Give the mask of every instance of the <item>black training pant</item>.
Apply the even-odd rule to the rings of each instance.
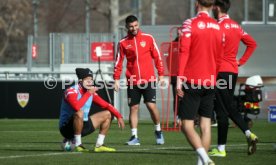
[[[233,106],[233,100],[236,83],[238,75],[238,74],[233,73],[229,72],[220,72],[217,77],[217,81],[222,80],[228,83],[227,84],[226,86],[219,85],[217,82],[216,95],[215,111],[217,115],[218,129],[218,145],[222,144],[226,144],[229,124],[228,117],[241,129],[243,133],[247,130],[249,129],[247,124],[246,123],[243,119],[237,108]]]

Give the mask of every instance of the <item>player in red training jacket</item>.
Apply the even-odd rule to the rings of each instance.
[[[96,152],[113,152],[116,150],[113,148],[107,147],[103,145],[105,137],[109,129],[111,121],[111,115],[113,115],[118,119],[118,123],[119,127],[124,128],[124,122],[121,115],[113,106],[102,99],[95,91],[95,87],[93,87],[93,74],[91,70],[87,68],[76,68],[76,73],[79,80],[78,84],[72,86],[65,90],[64,97],[62,100],[59,125],[60,132],[64,138],[64,142],[67,141],[74,141],[75,145],[75,152],[86,152],[90,151],[83,146],[81,141],[81,137],[88,135],[95,131],[96,127],[100,129],[97,141],[94,150]],[[98,105],[106,111],[99,112],[89,116],[90,108],[93,102]]]
[[[208,15],[215,0],[197,0],[195,5],[198,12],[196,17],[184,21],[182,29],[182,34],[180,38],[180,47],[177,84],[177,93],[179,97],[182,97],[179,107],[179,116],[182,122],[182,129],[187,139],[198,154],[198,164],[204,164],[213,165],[214,163],[209,157],[207,153],[211,142],[211,118],[214,105],[215,89],[217,72],[219,68],[221,59],[223,54],[223,35],[217,22]],[[201,136],[196,132],[194,126],[194,120],[199,113],[200,118],[200,122]]]
[[[224,54],[218,76],[217,81],[223,83],[225,82],[226,86],[217,86],[216,95],[216,101],[215,110],[217,115],[218,129],[218,135],[217,148],[212,149],[209,153],[210,156],[214,156],[225,157],[226,155],[225,147],[227,140],[228,127],[229,125],[228,117],[239,127],[246,136],[248,141],[248,153],[249,155],[253,154],[256,150],[256,144],[258,140],[257,136],[250,131],[248,126],[237,109],[232,106],[233,98],[237,79],[238,75],[238,66],[242,66],[245,64],[256,48],[256,43],[254,39],[240,27],[241,26],[231,19],[227,13],[230,7],[230,0],[216,0],[213,10],[214,15],[218,22],[222,30],[225,35],[225,39]],[[239,60],[236,59],[240,42],[241,40],[246,47],[246,49],[242,56]]]
[[[160,145],[164,143],[164,139],[160,124],[160,117],[159,112],[156,105],[156,77],[155,77],[153,61],[154,61],[156,68],[158,72],[158,78],[162,84],[164,71],[163,65],[159,51],[156,43],[152,35],[144,33],[139,29],[139,24],[138,20],[135,16],[131,15],[125,19],[126,27],[128,31],[127,36],[122,39],[118,44],[118,49],[116,61],[114,69],[115,90],[119,92],[119,81],[122,70],[122,66],[125,57],[127,59],[126,70],[126,76],[128,83],[127,93],[128,97],[128,103],[130,110],[129,119],[131,130],[131,136],[128,142],[125,143],[128,145],[140,145],[140,141],[138,137],[138,117],[139,107],[140,101],[142,96],[153,121],[155,125],[155,132],[156,144]]]

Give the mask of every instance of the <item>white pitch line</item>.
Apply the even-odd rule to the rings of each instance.
[[[40,154],[26,155],[22,155],[4,156],[0,157],[0,159],[11,159],[18,158],[33,157],[50,156],[60,155],[75,154],[82,154],[79,152],[60,152],[56,153],[52,153]],[[192,149],[192,147],[190,146],[178,147],[174,147],[175,146],[171,147],[166,147],[142,148],[132,148],[128,149],[116,150],[119,152],[136,151],[148,151],[161,150],[178,149]],[[236,147],[247,146],[247,144],[235,144],[231,145],[226,145],[229,147]],[[262,143],[258,143],[259,146],[266,146],[271,145],[273,144]],[[217,145],[212,145],[212,147],[215,147]],[[139,147],[138,145],[137,147]]]
[[[33,157],[49,156],[61,155],[70,154],[80,154],[80,152],[60,152],[58,153],[51,153],[41,154],[25,155],[20,155],[8,156],[4,156],[0,157],[0,159],[9,159],[18,158]]]
[[[24,131],[20,130],[21,131],[12,131],[7,130],[3,131],[0,131],[2,134],[2,132],[5,133],[19,133],[32,132],[46,133],[59,133],[59,131],[38,131],[40,130],[36,131],[28,130]]]

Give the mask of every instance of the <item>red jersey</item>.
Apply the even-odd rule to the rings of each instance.
[[[76,111],[80,110],[83,105],[84,105],[91,95],[92,94],[85,89],[80,86],[82,85],[77,85],[79,86],[79,90],[82,96],[78,101],[78,93],[76,89],[72,87],[68,88],[65,92],[65,96],[64,98],[67,103],[69,103],[72,108]],[[104,100],[96,93],[94,93],[93,95],[92,93],[93,99],[93,103],[97,104],[99,106],[103,109],[105,110],[109,110],[116,118],[122,118],[122,116],[112,105],[108,103]]]
[[[182,28],[182,34],[180,38],[179,63],[178,76],[184,76],[187,82],[193,84],[212,86],[216,85],[216,78],[218,70],[223,53],[223,35],[218,24],[214,19],[209,16],[208,12],[199,12],[196,17],[184,21]]]
[[[250,57],[254,51],[256,49],[257,45],[254,39],[240,27],[241,26],[231,19],[230,19],[229,15],[225,15],[221,17],[220,17],[218,22],[221,28],[221,29],[225,35],[225,39],[224,54],[221,66],[219,70],[219,72],[227,72],[238,73],[238,66],[237,59],[236,59],[239,47],[240,41],[241,41],[245,44],[247,48],[242,56],[239,60],[239,65],[241,65],[245,64]]]
[[[159,50],[154,39],[151,35],[144,33],[139,30],[136,36],[129,34],[118,43],[118,48],[115,66],[114,71],[114,80],[120,79],[124,57],[126,57],[127,61],[126,68],[126,77],[128,81],[128,84],[134,85],[141,84],[152,81],[156,81],[153,64],[153,59],[158,72],[158,76],[163,76],[164,69]]]

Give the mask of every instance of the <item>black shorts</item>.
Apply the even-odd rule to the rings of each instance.
[[[179,116],[183,121],[183,119],[188,120],[193,120],[195,119],[197,114],[204,117],[211,118],[214,106],[215,90],[214,88],[208,89],[201,86],[200,88],[196,89],[192,89],[191,84],[186,84],[188,88],[182,88],[184,91],[184,95],[180,102],[179,109]]]
[[[131,106],[139,104],[142,96],[143,94],[144,102],[145,103],[149,102],[154,103],[156,103],[156,82],[150,82],[148,83],[142,84],[130,86],[129,85],[127,89],[128,101],[128,105]]]
[[[60,132],[64,138],[69,139],[73,139],[74,137],[73,119],[73,115],[70,120],[69,120],[67,124],[66,124],[60,128]],[[94,126],[93,125],[92,121],[89,117],[89,120],[85,122],[83,122],[83,128],[81,134],[82,137],[86,136],[94,132],[95,130]]]

